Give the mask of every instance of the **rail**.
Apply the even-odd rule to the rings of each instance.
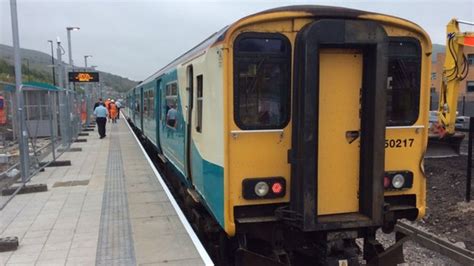
[[[395,227],[395,231],[407,237],[425,247],[431,250],[435,251],[456,261],[464,265],[474,265],[474,252],[464,248],[462,248],[433,234],[424,231],[409,224],[399,221]]]

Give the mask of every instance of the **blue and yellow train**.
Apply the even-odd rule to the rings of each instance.
[[[292,6],[268,10],[241,19],[219,31],[130,90],[127,96],[127,116],[134,126],[153,148],[164,169],[169,172],[174,185],[185,199],[189,220],[205,231],[204,235],[217,241],[218,250],[233,250],[235,263],[246,264],[252,263],[284,265],[357,262],[355,238],[364,238],[364,258],[370,262],[382,261],[381,246],[375,239],[375,230],[381,227],[389,232],[399,218],[416,219],[424,216],[426,205],[426,179],[423,168],[423,157],[427,142],[430,75],[431,42],[426,32],[414,23],[396,17],[351,9],[321,6]],[[208,216],[197,214],[205,211]]]

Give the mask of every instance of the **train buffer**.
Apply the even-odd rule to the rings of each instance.
[[[71,160],[71,166],[47,168],[32,178],[31,184],[47,184],[49,191],[38,193],[18,194],[0,213],[0,238],[18,238],[18,248],[0,252],[0,265],[16,264],[43,265],[108,265],[117,264],[130,265],[153,264],[194,265],[212,265],[210,258],[161,179],[125,121],[122,119],[116,124],[107,123],[107,138],[100,139],[96,131],[84,137],[88,142],[74,143],[72,147],[81,148],[80,152],[65,153],[61,159]]]

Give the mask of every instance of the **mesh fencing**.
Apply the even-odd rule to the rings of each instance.
[[[93,104],[91,96],[86,93],[77,93],[71,90],[60,89],[51,86],[33,85],[26,84],[22,85],[22,98],[18,98],[23,102],[18,103],[17,93],[14,84],[0,83],[0,192],[0,210],[4,208],[9,201],[42,169],[52,163],[56,162],[64,152],[68,151],[71,145],[78,137],[83,127],[89,123]],[[19,116],[23,116],[23,125],[21,120]],[[20,135],[20,127],[24,129]],[[21,110],[17,106],[24,106]],[[22,136],[23,142],[19,141]]]

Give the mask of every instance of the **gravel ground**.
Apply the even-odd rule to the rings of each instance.
[[[438,253],[425,248],[412,241],[408,241],[403,244],[403,251],[405,263],[400,265],[451,265],[455,266],[462,265]],[[383,233],[380,229],[377,232],[376,237],[377,241],[387,248],[395,244],[395,233],[387,234]],[[362,250],[363,244],[363,239],[357,239],[356,242],[360,249]],[[362,257],[362,253],[359,258],[359,262],[365,266],[366,262]]]
[[[427,177],[427,213],[425,217],[418,221],[414,222],[414,225],[425,230],[448,240],[460,246],[464,246],[470,250],[474,250],[474,194],[470,203],[465,202],[467,156],[459,156],[459,157],[439,159],[425,159],[425,170]],[[460,265],[460,264],[436,252],[427,249],[411,241],[407,241],[404,245],[404,252],[405,260],[407,265]],[[383,234],[380,230],[377,234],[377,239],[386,247],[395,244],[395,234]]]
[[[474,251],[474,194],[470,203],[465,202],[467,156],[459,156],[459,157],[439,159],[425,159],[425,170],[427,177],[427,213],[424,218],[411,224],[430,232],[460,246]],[[427,249],[412,241],[406,241],[403,249],[406,265],[460,265],[460,264],[436,252]],[[389,234],[383,234],[380,229],[377,233],[377,240],[386,248],[395,243],[395,233]],[[472,189],[470,193],[474,193]]]
[[[428,231],[445,238],[454,243],[463,242],[458,245],[465,245],[469,250],[474,250],[474,199],[469,203],[465,202],[466,184],[466,174],[467,156],[459,156],[459,157],[440,159],[425,159],[425,170],[427,177],[427,213],[425,217],[416,223],[428,229]]]
[[[403,246],[403,250],[405,261],[405,265],[460,265],[460,264],[436,252],[427,249],[421,246],[416,243],[411,241],[406,241]],[[386,248],[394,244],[395,242],[395,233],[385,234],[378,229],[376,237],[378,241]]]

